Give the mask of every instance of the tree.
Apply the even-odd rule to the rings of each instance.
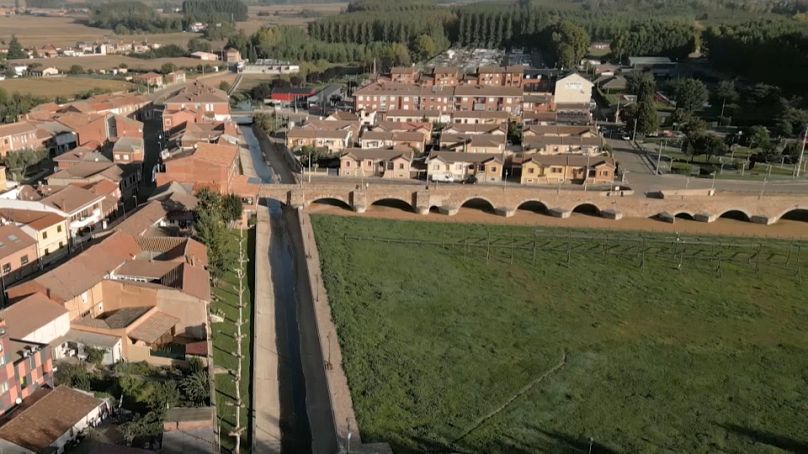
[[[100,366],[103,360],[105,353],[104,349],[89,347],[84,348],[87,357],[86,361],[96,366]]]
[[[69,73],[74,75],[78,74],[82,74],[84,71],[83,66],[76,64],[73,65],[72,64],[68,71]]]
[[[642,134],[649,134],[657,131],[659,126],[659,118],[656,111],[655,102],[655,83],[653,79],[650,75],[645,75],[639,83],[635,121],[636,131]]]
[[[764,150],[769,150],[771,147],[771,138],[768,130],[763,126],[758,125],[751,127],[749,135],[749,142],[750,148],[756,148]]]
[[[19,59],[28,58],[27,53],[23,49],[15,34],[14,36],[13,34],[8,46],[8,51],[6,57],[9,59]]]
[[[59,385],[63,385],[88,391],[90,390],[91,381],[91,377],[84,364],[64,363],[59,363],[55,375],[56,381]]]
[[[720,156],[726,154],[728,148],[725,142],[719,137],[713,134],[706,133],[701,135],[696,139],[695,146],[696,150],[700,151],[700,154],[703,154],[707,156],[708,163],[713,156]]]
[[[24,149],[22,150],[8,152],[2,161],[12,175],[12,179],[19,181],[25,176],[28,167],[41,161],[46,156],[46,152],[43,150]]]
[[[201,406],[205,405],[210,395],[210,390],[209,377],[207,371],[203,368],[188,373],[180,380],[180,388],[184,394],[186,399],[197,406]]]
[[[230,223],[242,218],[243,204],[241,198],[234,194],[229,194],[222,198],[222,214],[224,221]]]
[[[221,90],[227,92],[229,92],[231,88],[231,84],[226,81],[221,81],[218,87]]]
[[[548,49],[552,58],[558,66],[566,68],[574,68],[586,54],[588,50],[590,42],[589,36],[585,30],[579,26],[569,21],[562,21],[546,29],[546,33],[548,39],[544,42],[550,43]]]
[[[202,190],[197,193],[198,205],[196,211],[195,230],[197,239],[207,246],[208,250],[209,268],[211,272],[211,276],[215,281],[226,273],[236,254],[234,241],[228,233],[223,215],[222,198],[219,194],[206,190]]]
[[[206,52],[210,52],[212,48],[211,46],[211,42],[207,40],[196,37],[198,38],[193,38],[188,41],[188,51],[192,53],[199,51]]]
[[[175,71],[177,66],[172,63],[168,62],[162,65],[161,68],[160,72],[163,74],[168,74]]]
[[[428,34],[421,34],[416,37],[411,47],[412,53],[420,60],[426,59],[438,52],[438,48],[433,39]]]
[[[708,93],[704,84],[700,81],[696,79],[681,79],[674,82],[673,87],[674,97],[677,109],[681,109],[687,112],[695,112],[702,109],[708,98]]]

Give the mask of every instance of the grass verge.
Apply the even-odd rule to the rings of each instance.
[[[212,305],[213,313],[222,315],[225,320],[221,323],[214,323],[212,329],[213,335],[214,363],[217,371],[228,370],[235,371],[237,366],[235,333],[236,329],[235,322],[238,318],[238,280],[235,271],[230,271],[220,281],[214,290],[215,300]],[[242,346],[242,373],[241,398],[245,405],[241,411],[241,426],[248,427],[242,435],[241,452],[249,452],[251,445],[251,426],[249,418],[251,411],[251,385],[252,369],[251,365],[252,337],[252,313],[253,307],[252,292],[254,276],[253,272],[255,229],[245,232],[243,246],[249,261],[246,265],[247,277],[243,285],[247,286],[244,297],[247,304],[243,312],[245,323],[242,328],[242,333],[245,337]],[[235,445],[234,440],[229,434],[235,426],[235,384],[231,375],[225,371],[215,374],[216,399],[220,427],[222,452],[231,452]],[[231,232],[238,240],[238,231]]]
[[[664,251],[640,256],[600,254],[583,238],[571,249],[540,246],[534,264],[528,251],[509,252],[507,248],[455,248],[439,244],[494,236],[500,240],[534,233],[532,228],[407,222],[328,216],[313,216],[324,276],[343,351],[344,364],[364,441],[390,441],[395,452],[449,451],[466,452],[586,452],[591,438],[594,452],[703,451],[743,452],[803,447],[808,441],[808,427],[804,423],[808,393],[808,305],[805,298],[807,260],[781,267],[767,264],[727,263],[717,268],[705,257],[717,248],[692,249],[680,270]],[[436,242],[432,245],[365,240],[361,237],[416,238]],[[556,369],[564,353],[565,364]]]

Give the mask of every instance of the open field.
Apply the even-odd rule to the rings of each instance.
[[[203,61],[187,57],[173,58],[142,59],[121,55],[108,55],[104,56],[78,57],[67,57],[45,58],[21,60],[12,60],[12,62],[24,64],[39,63],[44,67],[55,67],[61,71],[68,71],[72,65],[79,65],[86,69],[91,69],[96,70],[103,69],[108,70],[119,67],[123,63],[130,69],[145,71],[156,71],[160,70],[161,66],[166,63],[172,63],[181,68],[195,68],[200,64],[213,64],[218,62]]]
[[[24,47],[51,44],[60,47],[74,44],[78,41],[91,41],[107,39],[118,41],[145,41],[166,44],[175,44],[185,47],[190,39],[200,34],[182,32],[176,33],[119,35],[114,34],[112,30],[90,27],[79,22],[83,18],[66,16],[62,17],[50,17],[24,16],[0,17],[0,39],[8,42],[12,35],[16,35]]]
[[[41,97],[51,99],[57,97],[72,97],[80,93],[93,89],[100,89],[112,91],[126,91],[132,86],[129,82],[118,80],[76,77],[53,77],[49,78],[32,78],[10,79],[0,81],[0,88],[10,93],[16,92],[23,93],[29,93]]]
[[[223,450],[232,450],[234,446],[234,439],[228,435],[235,425],[235,387],[232,376],[223,369],[235,371],[237,366],[235,333],[236,329],[235,323],[238,318],[238,280],[234,271],[230,271],[221,280],[213,292],[212,313],[222,315],[225,322],[212,324],[214,364],[217,370],[223,372],[216,374],[215,384],[216,390],[215,397],[221,432],[221,442]],[[250,429],[251,381],[252,371],[251,366],[252,326],[250,322],[253,303],[251,292],[253,286],[254,230],[245,232],[243,245],[245,254],[249,254],[250,262],[244,265],[247,269],[247,278],[244,283],[247,288],[244,296],[246,304],[243,313],[245,323],[242,327],[242,334],[245,338],[242,348],[242,378],[241,399],[245,405],[241,411],[241,427],[248,427],[242,435],[241,452],[250,452]],[[238,234],[234,230],[233,234],[238,240]]]
[[[389,440],[395,452],[587,452],[591,436],[593,452],[772,452],[782,450],[800,453],[808,447],[808,427],[804,422],[808,397],[808,339],[803,328],[808,321],[808,303],[804,298],[808,245],[803,244],[803,262],[786,267],[763,261],[758,271],[744,261],[722,265],[720,275],[709,260],[687,259],[679,271],[668,255],[648,254],[642,270],[639,258],[588,250],[589,242],[580,240],[573,253],[542,245],[533,259],[529,251],[492,248],[486,261],[486,247],[455,248],[439,244],[475,239],[507,244],[521,235],[540,235],[533,228],[388,221],[317,215],[312,217],[326,281],[363,441]],[[374,241],[371,237],[426,240],[434,244]],[[713,247],[700,245],[687,248],[690,253]],[[782,253],[794,244],[771,246]],[[544,233],[566,235],[570,230],[549,230]],[[638,236],[622,234],[627,243]],[[619,235],[610,245],[622,244]],[[741,245],[746,241],[723,239]]]

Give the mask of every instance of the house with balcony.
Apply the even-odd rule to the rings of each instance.
[[[411,166],[414,154],[412,150],[407,148],[388,148],[362,149],[352,148],[344,150],[340,158],[339,175],[349,177],[379,177],[387,179],[408,179],[413,177],[413,170]]]
[[[432,181],[459,182],[468,181],[472,176],[478,182],[494,183],[501,182],[504,162],[501,155],[497,154],[469,153],[445,151],[437,151],[430,154],[426,160],[427,172],[427,178]]]
[[[0,224],[15,224],[30,236],[36,240],[37,255],[40,266],[46,266],[62,258],[68,254],[68,245],[70,244],[69,229],[67,218],[56,212],[19,208],[0,208]]]
[[[410,132],[404,131],[393,131],[374,130],[363,132],[359,140],[360,146],[363,149],[398,148],[407,148],[420,153],[425,150],[425,140],[423,132],[411,131]]]
[[[454,111],[499,111],[520,116],[523,98],[523,93],[521,87],[507,86],[470,86],[459,86],[454,89]]]
[[[521,172],[520,183],[525,185],[538,184],[562,184],[566,183],[575,184],[611,184],[615,178],[616,163],[612,158],[604,157],[588,157],[575,154],[545,155],[534,154],[530,156],[521,163]]]
[[[90,231],[104,220],[102,205],[105,196],[96,194],[89,190],[75,185],[68,185],[58,188],[47,188],[46,195],[39,200],[42,204],[55,209],[64,214],[68,220],[71,239],[75,238],[83,231]]]

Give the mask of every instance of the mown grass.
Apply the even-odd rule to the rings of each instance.
[[[483,252],[469,253],[460,249],[353,239],[372,236],[442,240],[531,234],[531,228],[407,222],[315,215],[313,220],[325,278],[362,436],[365,441],[389,441],[396,452],[436,451],[483,452],[587,452],[591,436],[594,452],[700,452],[711,451],[746,452],[779,448],[793,451],[806,448],[808,441],[808,338],[804,329],[808,321],[805,275],[807,260],[788,268],[724,264],[718,273],[711,263],[686,262],[679,271],[671,261],[646,257],[644,269],[637,260],[608,255],[538,251],[535,265],[523,256],[510,263],[507,251],[493,252],[487,262]],[[566,351],[567,364],[462,439],[457,439],[480,419],[559,362]]]
[[[58,97],[72,97],[92,89],[100,89],[114,92],[121,91],[126,91],[131,87],[130,83],[120,80],[78,77],[50,77],[46,78],[29,78],[9,79],[0,81],[0,88],[10,93],[27,93],[36,96],[51,99]]]
[[[236,321],[238,317],[238,280],[235,271],[229,271],[218,283],[214,291],[215,300],[212,304],[213,314],[222,314],[225,320],[221,323],[215,323],[212,328],[214,351],[214,363],[217,369],[225,369],[235,372],[238,365],[236,355]],[[252,294],[253,282],[254,240],[255,230],[250,230],[244,233],[243,249],[250,262],[245,265],[247,273],[244,283],[245,289],[244,300],[247,306],[242,310],[245,323],[242,327],[242,333],[245,337],[242,346],[242,371],[241,398],[244,405],[241,411],[240,426],[248,428],[242,433],[241,452],[249,452],[251,445],[250,418],[252,401],[251,396],[252,358],[251,354],[252,342],[252,311],[253,305]],[[231,452],[235,445],[235,439],[229,435],[235,426],[235,383],[232,375],[228,373],[216,374],[215,380],[217,412],[220,424],[220,438],[223,452]],[[232,231],[233,236],[238,240],[238,231]]]

